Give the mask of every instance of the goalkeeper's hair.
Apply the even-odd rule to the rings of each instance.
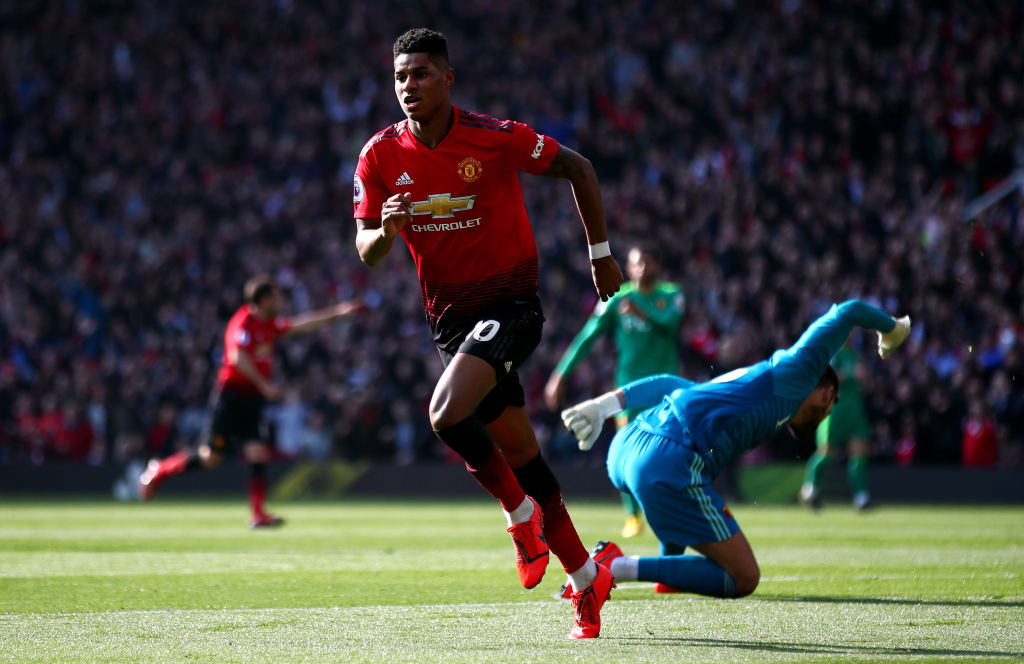
[[[246,302],[257,305],[266,297],[272,295],[279,285],[266,275],[259,275],[253,277],[246,281],[243,292]]]
[[[394,41],[393,52],[394,57],[404,54],[426,53],[431,60],[446,67],[449,66],[447,39],[445,35],[437,31],[427,28],[412,28],[401,35]]]

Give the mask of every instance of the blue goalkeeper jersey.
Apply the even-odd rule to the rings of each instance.
[[[659,435],[682,442],[689,440],[706,459],[711,477],[715,476],[732,460],[772,437],[787,424],[819,382],[831,358],[856,325],[886,333],[892,330],[895,324],[893,318],[881,310],[860,301],[852,300],[831,307],[829,311],[813,323],[791,348],[778,350],[767,360],[731,372],[704,383],[696,383],[673,375],[663,374],[639,380],[624,386],[626,408],[647,408],[636,420],[639,426]]]

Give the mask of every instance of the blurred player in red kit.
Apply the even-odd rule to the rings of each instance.
[[[455,73],[448,61],[447,37],[430,29],[416,28],[398,37],[393,47],[395,92],[407,119],[373,135],[360,154],[353,183],[358,252],[365,263],[373,267],[389,253],[396,236],[401,235],[417,268],[425,312],[445,369],[434,390],[428,413],[435,434],[465,461],[468,471],[503,507],[514,544],[520,581],[528,589],[540,583],[552,550],[572,580],[575,623],[570,638],[598,637],[600,626],[599,610],[613,586],[608,570],[596,564],[582,544],[563,503],[560,486],[542,456],[525,409],[524,394],[516,371],[539,345],[544,318],[538,296],[538,250],[522,198],[518,171],[570,181],[589,244],[593,282],[603,301],[618,290],[624,276],[609,250],[604,211],[595,170],[587,159],[521,123],[499,119],[453,106],[450,93]]]
[[[291,317],[280,316],[284,295],[276,283],[265,277],[254,277],[247,282],[244,289],[246,303],[237,310],[227,325],[224,342],[224,357],[218,373],[213,414],[208,438],[197,449],[178,452],[162,460],[153,459],[139,478],[139,493],[143,500],[151,500],[168,477],[196,470],[214,468],[240,446],[250,470],[248,490],[252,512],[251,527],[281,526],[283,519],[268,514],[264,509],[266,490],[266,466],[272,449],[260,431],[264,404],[281,398],[281,389],[271,380],[276,340],[281,337],[313,332],[335,320],[353,314],[363,306],[359,300],[345,301],[330,307]]]

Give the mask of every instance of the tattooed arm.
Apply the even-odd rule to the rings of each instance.
[[[543,175],[547,177],[566,179],[570,181],[577,207],[585,229],[588,244],[595,245],[608,241],[605,212],[596,173],[590,161],[567,147],[559,144],[559,151]],[[606,301],[618,290],[623,280],[622,271],[613,256],[605,256],[591,261],[593,279],[596,289],[602,300]]]

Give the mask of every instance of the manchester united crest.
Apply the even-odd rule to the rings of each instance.
[[[481,175],[483,170],[482,163],[477,159],[473,157],[466,157],[458,163],[457,172],[460,178],[466,182],[470,183],[476,181]]]

